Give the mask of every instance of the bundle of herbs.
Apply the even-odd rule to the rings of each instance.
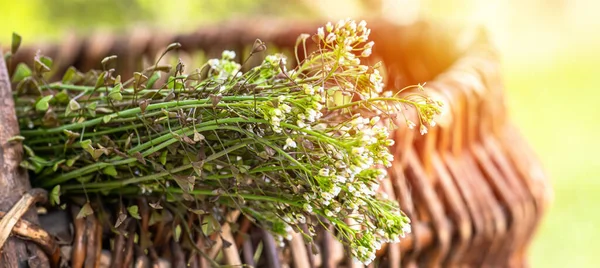
[[[22,141],[27,156],[21,165],[34,173],[32,185],[51,190],[51,201],[60,206],[60,196],[100,196],[126,198],[147,197],[154,209],[169,209],[202,215],[206,218],[222,220],[226,209],[239,211],[274,234],[281,243],[294,231],[303,233],[306,242],[311,242],[319,225],[332,227],[332,232],[351,249],[351,254],[361,262],[370,263],[383,243],[396,242],[410,230],[409,220],[394,201],[377,192],[379,181],[387,176],[385,169],[394,160],[388,149],[395,142],[388,138],[388,130],[394,127],[389,118],[403,116],[405,109],[415,109],[419,115],[421,132],[434,125],[433,117],[440,113],[440,104],[419,93],[398,98],[398,93],[385,92],[378,66],[361,65],[361,60],[371,55],[373,43],[368,40],[370,31],[364,21],[343,20],[318,29],[317,34],[299,36],[295,52],[305,55],[295,68],[287,70],[287,58],[280,54],[266,56],[260,65],[243,72],[234,52],[225,50],[220,59],[213,59],[187,74],[181,62],[173,68],[158,63],[134,74],[125,82],[109,68],[115,56],[105,58],[102,62],[103,69],[82,73],[73,68],[67,70],[61,82],[48,83],[53,60],[40,55],[36,56],[32,69],[23,64],[18,65],[13,77],[21,136],[13,138]],[[249,57],[256,57],[265,50],[265,44],[257,40]],[[94,212],[88,202],[81,211],[80,218]],[[315,42],[316,50],[307,53],[306,42]],[[131,217],[138,218],[137,206],[128,208]],[[178,44],[171,44],[165,53],[178,48]],[[416,125],[406,120],[411,128]]]

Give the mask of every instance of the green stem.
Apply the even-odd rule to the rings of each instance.
[[[332,111],[351,107],[360,105],[362,104],[375,102],[382,101],[392,101],[404,103],[414,104],[414,102],[404,99],[400,98],[386,97],[379,97],[375,98],[372,98],[364,100],[357,101],[337,106],[328,108],[328,110]]]
[[[169,171],[165,171],[141,177],[133,178],[128,179],[119,181],[113,181],[93,183],[88,183],[84,185],[76,184],[78,185],[66,185],[62,188],[65,190],[86,188],[86,190],[90,189],[99,189],[106,190],[110,189],[119,188],[127,185],[140,183],[150,181],[157,180],[165,176],[173,174],[187,170],[192,168],[194,164],[190,163],[176,168]],[[246,146],[249,142],[241,143],[209,156],[205,161],[210,161],[215,159]],[[60,176],[54,179],[46,181],[42,185],[42,187],[49,187],[67,181],[65,180],[59,181]],[[108,163],[100,163],[103,164],[110,164]],[[133,161],[136,161],[136,159],[132,159]]]
[[[25,130],[20,133],[25,136],[36,135],[43,135],[62,132],[64,130],[72,130],[90,127],[102,123],[104,118],[99,117],[80,123],[76,123],[53,128],[47,129]],[[194,100],[174,101],[162,103],[150,104],[146,109],[146,111],[172,107],[180,107],[188,105],[192,105],[192,107],[213,107],[209,99],[202,99],[198,100]],[[114,118],[122,118],[134,116],[142,113],[141,108],[137,107],[108,115]],[[256,99],[252,96],[226,96],[220,101],[247,101],[262,100],[260,101],[270,100],[270,98],[262,97],[257,97]],[[231,104],[220,103],[216,106],[227,107],[233,105]]]

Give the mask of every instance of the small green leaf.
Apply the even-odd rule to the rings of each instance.
[[[49,68],[52,68],[53,64],[53,60],[50,58],[45,56],[41,56],[39,59],[42,63]]]
[[[102,121],[105,123],[109,123],[111,121],[112,117],[111,115],[105,115],[104,117],[103,115]]]
[[[103,86],[104,86],[106,72],[102,72],[99,76],[96,82],[95,87],[95,88],[99,88]]]
[[[25,137],[19,135],[15,135],[17,136],[14,136],[8,139],[7,142],[21,142],[26,139],[25,138]]]
[[[110,176],[115,177],[119,174],[118,173],[115,167],[116,166],[111,165],[103,169],[103,174]]]
[[[66,90],[62,90],[62,91],[54,95],[54,99],[57,103],[64,104],[68,103],[69,100],[69,96],[67,91]]]
[[[94,179],[95,174],[90,174],[92,175],[80,176],[75,179],[80,183],[85,183],[89,182],[93,177]]]
[[[23,147],[26,154],[30,157],[36,156],[35,155],[35,154],[33,150],[28,146],[24,144],[23,143]]]
[[[202,215],[207,214],[207,212],[201,209],[196,209],[188,208],[188,212],[189,211],[193,213],[198,215]]]
[[[116,101],[120,101],[124,98],[123,97],[121,93],[122,85],[123,84],[119,83],[112,88],[108,95],[109,98],[114,100]]]
[[[91,154],[92,154],[94,149],[92,145],[92,141],[88,139],[80,142],[80,145],[82,149],[83,149],[87,152]]]
[[[130,215],[134,218],[140,220],[138,219],[142,219],[141,218],[139,214],[139,210],[137,205],[132,205],[131,207],[130,205],[127,209]]]
[[[76,111],[80,109],[81,108],[80,104],[75,100],[73,99],[69,102],[68,106],[71,110],[72,111]]]
[[[36,110],[42,112],[44,112],[48,110],[49,108],[49,102],[53,97],[51,94],[40,99],[36,104]]]
[[[36,57],[34,61],[34,71],[39,74],[45,73],[50,71],[50,67],[45,64],[41,59],[41,57]]]
[[[76,68],[72,66],[70,67],[69,67],[63,76],[62,81],[63,84],[67,84],[71,82],[75,76],[75,75],[77,72]]]
[[[23,160],[20,164],[20,167],[30,170],[35,171],[33,172],[38,173],[41,171],[42,167],[38,165],[36,165],[31,162],[27,160]]]
[[[12,36],[12,40],[11,49],[12,54],[15,54],[20,46],[22,39],[22,37],[16,33],[13,32]]]
[[[167,158],[168,150],[163,150],[165,151],[162,151],[159,159],[161,164],[164,165],[166,164],[167,160]]]
[[[81,209],[80,211],[76,217],[76,219],[79,219],[84,218],[88,216],[93,214],[94,213],[92,208],[89,202],[87,202]]]
[[[80,155],[76,155],[76,156],[67,160],[65,164],[69,167],[72,167],[75,162],[80,158]]]
[[[65,163],[65,161],[67,160],[63,159],[57,162],[53,165],[52,169],[55,173],[57,171],[61,164]]]
[[[89,104],[88,104],[86,108],[91,117],[96,117],[96,114],[97,102],[93,102]]]
[[[179,224],[175,227],[174,234],[174,238],[175,242],[179,242],[180,241],[181,233],[181,227]]]
[[[60,204],[60,185],[56,185],[52,190],[50,194],[50,199],[51,205],[55,206]]]
[[[117,219],[114,227],[117,228],[127,219],[127,215],[125,214],[126,213],[120,212],[118,217]]]
[[[37,156],[34,156],[29,158],[32,162],[36,163],[42,166],[52,166],[53,164],[52,162],[45,159],[41,157]]]
[[[179,89],[183,88],[183,85],[180,80],[176,79],[172,76],[170,76],[167,83],[167,88],[172,89]]]
[[[76,100],[72,99],[73,100],[70,100],[68,105],[67,106],[65,110],[65,116],[68,116],[74,111],[80,110],[81,106]]]
[[[23,63],[19,63],[16,67],[12,78],[12,82],[15,83],[21,82],[24,79],[31,76],[32,75],[32,71],[31,70],[27,65]]]
[[[157,223],[162,221],[162,217],[161,214],[156,211],[153,211],[151,214],[148,225],[151,226]]]

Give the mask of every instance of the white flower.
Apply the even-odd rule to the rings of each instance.
[[[392,139],[389,139],[385,141],[385,145],[389,147],[389,146],[393,146],[395,143],[396,142]]]
[[[282,114],[281,110],[278,108],[276,108],[272,110],[272,113],[276,116],[281,116]]]
[[[434,127],[436,124],[437,123],[433,120],[431,120],[429,124],[430,124],[431,127]]]
[[[211,59],[207,61],[209,62],[208,63],[211,68],[216,69],[220,64],[219,65],[220,61],[217,59]]]
[[[325,41],[327,42],[325,43],[331,43],[336,40],[336,35],[333,33],[329,33]]]
[[[346,163],[340,160],[338,162],[337,160],[335,164],[336,168],[341,169],[345,169],[347,167]]]
[[[348,184],[348,192],[353,193],[355,190],[356,192],[356,189],[352,184]]]
[[[378,116],[376,116],[370,119],[370,124],[373,125],[377,124],[380,120],[380,117]]]
[[[365,30],[367,24],[365,20],[361,20],[358,25],[357,29],[359,30],[357,31],[361,31]]]
[[[333,217],[335,215],[331,210],[325,209],[325,212],[326,216],[331,217]]]
[[[278,98],[279,103],[280,102],[284,102],[286,100],[286,96],[284,95],[279,95]]]
[[[296,148],[297,146],[296,142],[290,138],[287,138],[286,141],[286,143],[283,148],[285,150],[289,148]]]
[[[306,126],[306,124],[300,119],[299,118],[296,122],[298,127],[303,128],[307,127]]]
[[[331,193],[335,196],[336,196],[340,193],[341,189],[340,187],[336,185],[336,187],[335,185],[332,189],[332,192]]]
[[[352,154],[357,155],[362,155],[364,153],[365,149],[364,147],[353,147],[352,150]]]
[[[314,122],[317,118],[317,113],[314,109],[308,108],[310,109],[306,109],[306,113],[307,121],[310,122]]]
[[[326,26],[326,30],[329,32],[331,32],[333,30],[333,26],[331,22],[327,22],[325,28]]]
[[[347,21],[345,21],[342,19],[338,21],[336,25],[336,28],[339,29],[343,28],[346,22]]]
[[[224,50],[222,53],[222,58],[224,59],[231,60],[235,59],[236,55],[237,54],[233,51],[228,50]]]
[[[363,52],[361,54],[362,57],[368,57],[370,56],[372,52],[371,48],[370,48],[363,50]]]
[[[357,26],[356,22],[352,20],[348,26],[349,26],[350,30],[354,32],[355,30],[356,32]]]
[[[314,103],[313,107],[317,110],[319,111],[323,109],[323,105],[321,103],[317,102],[315,103]]]
[[[335,181],[339,183],[345,183],[347,181],[346,177],[338,175],[338,176],[335,177]]]
[[[315,93],[314,89],[311,85],[307,84],[303,84],[303,87],[305,94],[309,95],[313,95]]]
[[[319,175],[325,177],[329,176],[330,173],[328,168],[323,168],[319,170]]]
[[[416,127],[415,123],[410,120],[407,120],[407,124],[409,129],[414,129],[415,125]]]
[[[427,127],[426,127],[423,125],[421,125],[420,130],[421,135],[423,135],[427,133],[428,132]]]
[[[286,113],[290,113],[291,111],[291,107],[289,105],[285,104],[281,104],[279,107]]]
[[[374,41],[371,41],[367,43],[364,47],[366,49],[371,49],[373,47],[374,43]]]
[[[318,35],[320,39],[324,39],[325,36],[323,27],[319,27],[317,31],[318,33]]]
[[[306,223],[306,217],[304,215],[300,214],[299,213],[296,217],[299,223],[303,224]]]

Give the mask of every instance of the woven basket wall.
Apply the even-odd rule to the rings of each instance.
[[[438,125],[422,136],[415,130],[407,129],[404,122],[398,122],[400,128],[393,133],[395,161],[390,171],[390,179],[382,183],[382,190],[397,200],[412,221],[413,233],[397,244],[384,246],[372,267],[520,267],[527,266],[527,249],[551,198],[551,189],[536,157],[507,117],[502,79],[497,55],[482,32],[471,32],[423,23],[400,27],[381,22],[370,22],[375,43],[373,60],[383,60],[388,88],[401,88],[407,85],[427,82],[427,93],[447,104],[445,114],[438,119]],[[101,60],[108,55],[118,55],[117,73],[130,74],[145,62],[150,62],[171,42],[181,42],[182,48],[178,55],[186,63],[197,59],[196,54],[201,51],[205,57],[218,57],[224,49],[235,50],[242,60],[257,37],[291,56],[298,34],[313,33],[319,24],[263,20],[232,22],[212,28],[208,27],[189,34],[175,35],[171,33],[140,30],[126,36],[99,34],[83,39],[72,37],[57,45],[32,46],[23,48],[15,56],[16,61],[30,62],[38,49],[55,60],[58,75],[72,65],[83,71],[98,67]],[[69,256],[71,267],[131,267],[150,267],[166,261],[174,267],[208,267],[202,258],[190,248],[189,242],[175,243],[166,222],[162,226],[148,227],[149,207],[140,199],[141,224],[122,224],[122,232],[155,233],[151,245],[134,243],[133,236],[116,235],[105,230],[102,223],[92,216],[85,219],[75,220],[68,214],[42,216],[42,224],[50,233],[68,240],[71,247],[62,247]],[[307,248],[298,234],[283,248],[278,248],[270,235],[254,226],[249,220],[232,213],[229,218],[240,228],[223,227],[223,237],[234,244],[226,249],[217,244],[208,248],[200,238],[192,241],[222,263],[232,265],[246,264],[262,267],[362,267],[349,260],[343,247],[328,233],[322,232],[318,248]],[[72,205],[68,211],[76,215],[79,207]],[[109,238],[115,239],[112,251],[107,244]],[[73,222],[73,234],[66,227],[68,222]],[[63,224],[56,224],[57,217],[64,220]]]

